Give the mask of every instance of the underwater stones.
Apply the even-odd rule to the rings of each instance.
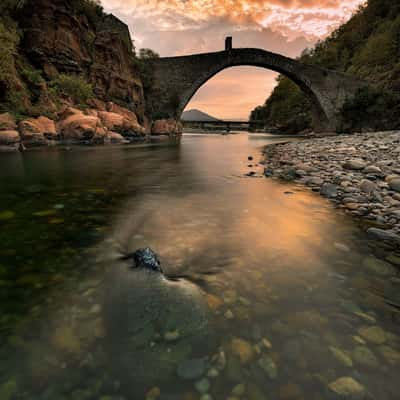
[[[148,391],[146,395],[146,400],[155,400],[159,398],[161,394],[159,387],[154,387]]]
[[[223,293],[223,301],[227,304],[232,304],[236,302],[237,300],[237,295],[236,291],[232,290],[228,290]]]
[[[268,339],[264,337],[263,339],[262,337],[261,343],[266,349],[270,349],[272,348],[272,344],[271,343]]]
[[[235,396],[240,397],[245,393],[246,388],[245,384],[241,383],[241,384],[236,385],[232,390],[231,394]]]
[[[233,338],[231,342],[231,349],[232,353],[238,356],[242,364],[245,364],[251,361],[254,357],[254,352],[253,348],[251,344],[245,340],[240,338]]]
[[[379,347],[379,351],[384,358],[391,364],[400,364],[400,352],[395,350],[388,346],[384,345]]]
[[[357,381],[351,377],[342,377],[329,384],[328,387],[331,392],[337,396],[335,397],[339,399],[354,400],[363,400],[369,398],[368,393],[363,385],[362,385]]]
[[[386,341],[386,337],[385,333],[382,328],[381,328],[377,326],[371,326],[369,327],[364,327],[359,329],[358,331],[359,335],[369,342],[371,342],[375,344],[382,344]]]
[[[201,377],[205,372],[207,365],[206,359],[191,359],[181,362],[178,366],[177,370],[177,374],[180,378],[189,380],[193,379],[197,379]]]
[[[0,399],[3,400],[11,400],[16,392],[17,390],[17,382],[14,380],[10,380],[3,383],[0,386]]]
[[[234,319],[234,315],[232,311],[231,310],[227,310],[224,315],[225,318],[228,319]]]
[[[123,257],[127,259],[131,258],[134,262],[133,268],[141,268],[158,272],[163,273],[159,259],[156,253],[152,249],[146,248],[139,249],[132,254],[125,257]]]
[[[290,400],[303,399],[303,392],[299,386],[293,383],[289,383],[284,386],[282,386],[279,390],[279,399],[282,400]]]
[[[223,305],[223,301],[218,297],[212,294],[207,294],[206,297],[207,304],[209,308],[213,311],[215,311],[220,307]]]
[[[345,366],[350,367],[354,364],[353,363],[351,359],[345,352],[338,348],[333,346],[330,346],[329,348],[334,357]]]
[[[11,211],[0,211],[0,221],[5,221],[13,219],[15,216],[16,215],[15,212]]]
[[[369,271],[381,276],[389,276],[394,275],[395,271],[394,267],[390,264],[384,261],[378,259],[372,256],[367,256],[369,257],[364,258],[363,263],[362,262],[364,268],[368,269]]]
[[[277,376],[277,367],[275,363],[272,358],[268,356],[265,356],[258,360],[258,365],[262,368],[270,379],[275,379]]]
[[[345,252],[350,252],[350,248],[345,244],[336,242],[334,243],[334,247],[338,250]]]
[[[219,372],[218,369],[214,368],[209,368],[211,369],[207,372],[207,376],[210,378],[215,378],[219,376]]]
[[[224,370],[227,364],[225,352],[221,350],[214,356],[212,360],[215,364],[215,367],[220,371]]]
[[[173,342],[178,340],[180,338],[180,334],[178,330],[173,330],[175,331],[169,331],[164,334],[164,337],[165,341],[169,342]]]
[[[71,327],[60,327],[55,330],[52,340],[54,345],[59,349],[67,353],[74,354],[78,354],[81,350],[81,343],[78,336],[77,337],[75,333]]]
[[[354,361],[362,366],[369,368],[378,368],[379,366],[379,362],[375,355],[365,346],[357,346],[353,352],[353,357]]]
[[[210,382],[207,378],[203,378],[195,383],[195,387],[198,392],[204,394],[208,392],[211,386]]]
[[[399,235],[394,232],[390,230],[386,230],[375,228],[369,228],[367,231],[368,234],[375,239],[385,241],[396,245],[400,245],[400,235]]]

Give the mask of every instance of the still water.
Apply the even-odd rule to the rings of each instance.
[[[261,148],[278,138],[238,136],[197,135],[184,136],[180,144],[165,142],[137,146],[38,150],[23,154],[3,154],[0,159],[0,400],[68,400],[184,400],[355,399],[373,398],[381,400],[399,399],[400,342],[399,313],[387,296],[391,284],[399,284],[399,275],[394,265],[400,259],[393,253],[376,248],[351,219],[333,208],[327,201],[299,186],[272,181],[262,177]],[[121,257],[147,245],[158,253],[166,278],[155,272],[135,270]],[[250,171],[258,172],[255,177],[244,176]]]

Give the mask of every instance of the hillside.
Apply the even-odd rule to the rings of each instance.
[[[348,99],[341,112],[347,122],[345,126],[337,127],[338,131],[350,131],[366,129],[376,130],[400,128],[400,3],[389,0],[369,0],[366,6],[360,8],[356,14],[345,24],[332,33],[326,40],[320,42],[312,49],[306,49],[300,58],[302,62],[355,75],[371,83],[371,88],[361,90],[354,99]],[[265,121],[261,124],[257,123],[258,128],[274,128],[283,133],[294,133],[313,128],[308,101],[299,88],[285,77],[279,76],[278,84],[271,95],[262,106],[257,107],[251,114],[251,121]]]
[[[192,110],[184,111],[181,118],[182,121],[186,121],[190,122],[191,121],[212,122],[218,121],[220,120],[206,113],[196,109],[190,109]]]

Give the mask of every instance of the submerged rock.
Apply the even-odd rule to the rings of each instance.
[[[106,349],[113,361],[110,368],[115,377],[126,376],[127,369],[131,371],[129,382],[122,382],[134,390],[145,382],[150,385],[158,385],[175,377],[178,370],[181,376],[197,376],[200,372],[187,370],[186,360],[205,357],[214,351],[214,338],[209,325],[210,311],[205,299],[205,294],[195,285],[185,280],[171,281],[164,275],[158,256],[150,248],[144,248],[124,257],[110,271],[106,280],[107,284],[103,308],[105,335],[108,339]]]
[[[207,367],[207,363],[206,359],[203,358],[199,359],[191,359],[185,360],[181,363],[179,365],[177,369],[177,374],[180,378],[185,379],[198,379],[204,374]]]
[[[370,398],[368,393],[364,386],[351,377],[342,377],[333,382],[328,385],[328,389],[336,395],[338,399],[359,400],[365,400]]]
[[[400,245],[400,235],[399,235],[394,232],[390,230],[386,230],[375,228],[369,228],[367,231],[368,234],[376,239],[385,241],[398,245]]]
[[[123,259],[127,260],[132,259],[134,263],[132,268],[141,268],[159,272],[163,273],[159,259],[157,255],[154,251],[149,248],[144,248],[138,250],[133,253],[123,257]]]

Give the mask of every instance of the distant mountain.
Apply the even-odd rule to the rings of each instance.
[[[181,119],[183,121],[196,121],[207,122],[220,121],[220,120],[216,118],[211,116],[208,114],[196,109],[193,109],[183,112]]]

